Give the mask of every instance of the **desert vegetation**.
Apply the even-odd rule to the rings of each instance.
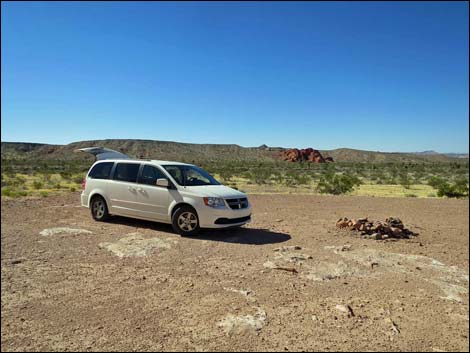
[[[180,160],[199,165],[208,171],[226,185],[245,191],[255,193],[312,193],[418,197],[450,197],[457,198],[468,197],[469,173],[468,159],[451,162],[428,162],[416,163],[400,162],[378,163],[357,162],[313,163],[306,162],[294,163],[277,160],[254,159],[240,160],[207,159],[199,160],[186,160],[180,157]],[[62,160],[15,158],[6,158],[2,157],[1,180],[2,196],[16,197],[27,196],[46,196],[55,193],[81,190],[81,182],[92,162],[88,160]]]

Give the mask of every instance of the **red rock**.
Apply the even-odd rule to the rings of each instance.
[[[323,158],[323,157],[319,151],[311,148],[303,149],[300,150],[295,148],[296,149],[291,149],[281,152],[280,158],[284,160],[293,162],[306,161],[316,163],[326,163],[327,159]],[[333,162],[333,159],[329,156],[327,161]]]

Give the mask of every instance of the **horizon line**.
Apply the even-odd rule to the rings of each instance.
[[[384,153],[396,153],[411,154],[427,152],[434,152],[440,154],[469,154],[469,152],[439,152],[433,149],[428,149],[421,151],[412,151],[414,152],[406,151],[407,152],[393,151],[369,150],[355,148],[345,147],[339,147],[331,149],[322,149],[311,147],[303,147],[305,148],[293,147],[271,146],[264,143],[257,146],[244,146],[239,144],[233,143],[204,143],[184,142],[178,141],[160,140],[156,140],[137,138],[104,138],[98,139],[82,140],[59,144],[59,143],[34,142],[30,141],[7,141],[1,140],[1,143],[14,143],[37,144],[45,145],[66,146],[75,143],[90,141],[120,140],[150,141],[154,142],[177,143],[182,144],[207,145],[233,145],[238,146],[244,148],[259,148],[262,146],[266,146],[269,148],[276,148],[291,149],[295,148],[300,149],[311,148],[316,149],[320,151],[329,151],[341,149],[346,149],[369,152]]]

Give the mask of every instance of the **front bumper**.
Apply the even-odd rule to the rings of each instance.
[[[204,205],[203,209],[198,211],[199,220],[201,228],[222,228],[242,225],[251,222],[251,206],[243,209],[232,209],[228,208],[220,209],[215,209],[208,207]]]

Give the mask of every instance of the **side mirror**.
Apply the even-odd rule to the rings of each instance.
[[[159,178],[158,180],[157,178],[156,185],[158,186],[168,188],[169,186],[169,184],[168,179],[163,178]]]

